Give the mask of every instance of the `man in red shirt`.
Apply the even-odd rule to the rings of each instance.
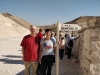
[[[37,68],[38,64],[39,54],[39,36],[36,35],[36,27],[32,25],[31,24],[30,29],[31,34],[25,36],[22,41],[20,45],[22,46],[22,55],[23,53],[22,60],[24,61],[25,67],[25,75],[30,75],[30,70],[32,66],[32,69],[33,75],[36,75]]]
[[[42,34],[43,30],[41,29],[39,29],[39,33],[37,35],[39,36],[39,40],[40,42],[43,37],[43,32]]]

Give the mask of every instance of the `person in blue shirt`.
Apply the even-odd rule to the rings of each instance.
[[[70,59],[72,51],[73,46],[71,47],[69,46],[69,42],[70,40],[74,41],[72,40],[76,40],[81,36],[79,35],[75,37],[71,37],[71,35],[70,34],[66,34],[65,38],[66,40],[66,45],[68,52],[67,51],[68,57],[68,59]]]

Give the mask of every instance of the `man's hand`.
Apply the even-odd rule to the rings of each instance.
[[[41,64],[41,56],[39,59],[39,63]]]
[[[25,59],[23,55],[22,60],[23,62]]]

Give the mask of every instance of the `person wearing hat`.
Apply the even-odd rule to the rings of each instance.
[[[51,32],[51,38],[55,40],[56,43],[55,33],[53,32]]]

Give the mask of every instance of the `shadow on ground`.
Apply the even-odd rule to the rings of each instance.
[[[25,75],[25,70],[22,71],[15,75]],[[30,75],[32,75],[32,67],[30,70]]]
[[[15,75],[25,75],[25,70],[22,71]]]
[[[3,55],[1,56],[6,57],[17,58],[23,58],[21,56],[11,55]]]
[[[4,62],[4,64],[24,64],[22,60],[16,60],[17,58],[21,58],[21,56],[11,55],[2,55],[4,58],[0,59],[0,62]],[[7,58],[5,58],[5,57],[6,57]]]

